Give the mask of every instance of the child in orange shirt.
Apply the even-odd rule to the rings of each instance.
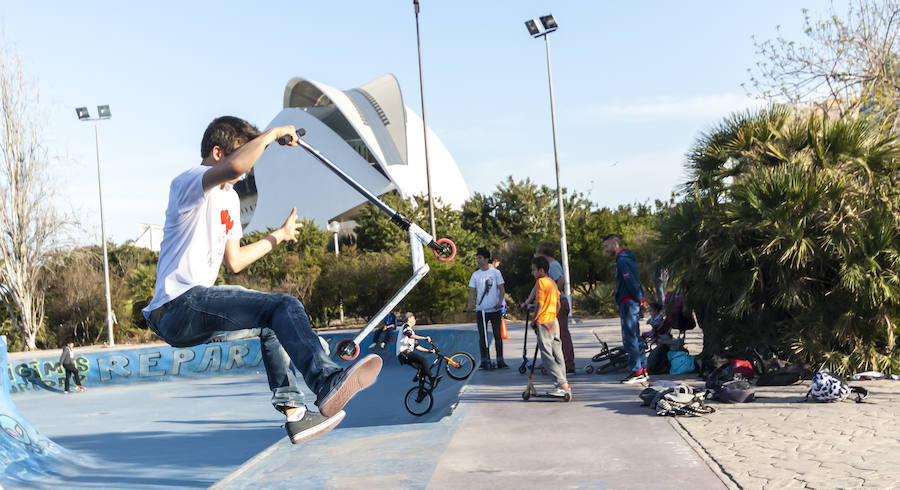
[[[558,396],[563,396],[571,392],[565,373],[565,363],[562,348],[559,325],[557,321],[560,293],[556,283],[548,277],[549,264],[547,259],[542,256],[537,256],[532,260],[531,269],[532,275],[537,279],[535,287],[535,309],[536,313],[534,322],[543,364],[555,379],[556,389],[552,394]]]

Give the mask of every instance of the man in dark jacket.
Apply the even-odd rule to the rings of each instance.
[[[646,366],[646,347],[640,336],[640,318],[641,308],[647,306],[640,281],[638,268],[635,256],[630,250],[623,248],[620,236],[613,234],[607,236],[604,240],[603,245],[606,252],[615,258],[616,262],[615,291],[615,300],[619,309],[623,346],[628,355],[631,374],[621,381],[626,384],[642,383],[648,381],[648,376]]]

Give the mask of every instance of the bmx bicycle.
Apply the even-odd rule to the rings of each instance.
[[[422,416],[429,412],[434,404],[433,392],[436,387],[442,365],[450,377],[456,380],[464,380],[471,375],[475,367],[475,359],[471,354],[462,351],[453,353],[448,356],[441,353],[437,345],[432,341],[431,346],[435,351],[436,357],[431,365],[432,379],[419,373],[417,374],[418,384],[409,390],[404,397],[404,405],[408,412],[415,416]]]

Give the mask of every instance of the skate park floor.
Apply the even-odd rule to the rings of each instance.
[[[636,398],[642,388],[617,383],[624,373],[584,375],[583,368],[600,347],[591,332],[596,327],[611,345],[617,345],[617,320],[597,320],[571,325],[579,373],[569,379],[575,399],[569,403],[540,398],[524,402],[521,396],[528,379],[515,369],[521,364],[523,323],[509,322],[510,339],[504,342],[509,370],[475,371],[466,384],[445,377],[438,387],[434,408],[425,417],[413,417],[403,408],[402,396],[412,385],[412,367],[395,365],[390,358],[377,383],[350,401],[345,421],[332,432],[301,445],[291,445],[285,436],[282,417],[271,408],[264,373],[111,387],[74,394],[22,393],[13,398],[20,411],[45,435],[87,463],[84,467],[60,470],[61,477],[43,482],[46,487],[169,488],[203,487],[230,488],[542,488],[727,488],[720,478],[665,417],[657,417]],[[536,373],[537,390],[546,391],[553,385],[549,377]],[[529,334],[528,357],[533,356],[534,336]],[[477,347],[465,348],[478,359]],[[446,353],[456,346],[440,345]]]

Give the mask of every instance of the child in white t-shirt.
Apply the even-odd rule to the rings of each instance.
[[[404,323],[400,328],[397,336],[396,345],[396,350],[398,359],[401,364],[409,365],[417,369],[417,373],[412,381],[419,381],[423,375],[430,383],[433,388],[442,376],[435,378],[431,371],[430,366],[426,359],[416,351],[431,353],[435,353],[435,349],[427,349],[417,344],[417,340],[423,340],[430,343],[431,337],[417,335],[413,329],[416,324],[416,319],[413,313],[407,312],[404,316]]]

